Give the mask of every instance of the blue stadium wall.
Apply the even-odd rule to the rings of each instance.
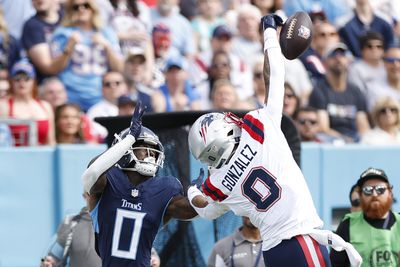
[[[78,212],[84,204],[80,177],[90,159],[105,150],[107,146],[99,145],[64,145],[55,147],[0,149],[0,267],[25,267],[38,266],[40,259],[46,252],[58,225],[64,215]],[[348,193],[350,186],[355,183],[360,173],[368,167],[372,166],[384,169],[387,173],[394,188],[394,196],[399,198],[400,181],[397,177],[400,173],[400,147],[376,147],[356,145],[336,146],[313,144],[302,144],[302,168],[318,211],[325,223],[325,228],[330,229],[332,224],[332,208],[349,208]],[[193,223],[198,242],[201,246],[201,253],[206,261],[214,243],[213,222],[200,219],[196,219]],[[191,158],[191,177],[197,176],[200,165]],[[399,211],[399,202],[394,205],[394,211]],[[239,225],[240,219],[236,218],[234,224]]]

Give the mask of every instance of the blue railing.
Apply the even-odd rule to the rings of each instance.
[[[23,267],[38,266],[40,257],[44,255],[58,224],[64,215],[78,212],[84,204],[80,176],[91,158],[105,150],[105,145],[64,145],[56,147],[24,148],[0,149],[0,267]],[[394,147],[376,147],[356,145],[336,146],[312,144],[302,144],[302,168],[318,211],[328,230],[332,227],[332,208],[345,208],[349,206],[348,192],[352,184],[356,182],[360,173],[368,167],[372,166],[384,169],[387,173],[391,182],[394,186],[394,195],[399,199],[400,178],[400,146]],[[197,237],[201,241],[203,257],[207,258],[212,247],[213,239],[212,223],[198,219],[194,224]],[[197,177],[199,164],[191,160],[191,177]],[[395,203],[394,210],[399,211],[399,203]]]

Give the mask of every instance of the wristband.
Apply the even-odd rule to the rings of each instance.
[[[190,186],[187,191],[187,193],[188,199],[191,205],[193,206],[192,201],[194,197],[201,195],[203,195],[201,191],[195,186]]]

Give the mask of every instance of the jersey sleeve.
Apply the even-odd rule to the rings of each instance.
[[[275,122],[280,124],[282,113],[283,108],[284,86],[284,77],[285,75],[284,60],[279,43],[276,30],[270,29],[271,28],[264,30],[265,51],[268,55],[268,62],[270,74],[269,77],[269,81],[265,82],[269,84],[267,110],[272,117]]]
[[[24,49],[28,50],[34,46],[38,44],[45,43],[46,41],[44,33],[41,29],[40,26],[36,20],[30,19],[24,25],[22,34],[21,39],[22,44],[24,48]]]
[[[164,178],[167,182],[169,186],[170,190],[171,197],[173,197],[179,195],[183,195],[183,187],[180,181],[175,177],[171,176],[168,176]]]

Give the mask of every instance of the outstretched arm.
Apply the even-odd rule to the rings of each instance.
[[[97,158],[86,170],[82,176],[82,180],[85,192],[92,193],[97,193],[99,192],[94,192],[93,188],[99,179],[104,173],[106,171],[117,163],[125,153],[134,143],[137,138],[140,134],[141,130],[141,119],[143,115],[145,109],[140,102],[137,105],[133,114],[130,128],[129,133],[126,137]]]
[[[167,209],[163,220],[165,225],[170,219],[174,218],[180,220],[189,220],[197,216],[196,212],[190,204],[188,198],[183,196],[175,196],[171,201],[167,208]]]
[[[284,61],[277,35],[277,27],[283,25],[282,20],[278,15],[273,14],[262,17],[261,21],[264,31],[264,68],[263,72],[266,90],[264,103],[268,105],[268,109],[272,112],[281,115],[283,107],[284,83]]]

